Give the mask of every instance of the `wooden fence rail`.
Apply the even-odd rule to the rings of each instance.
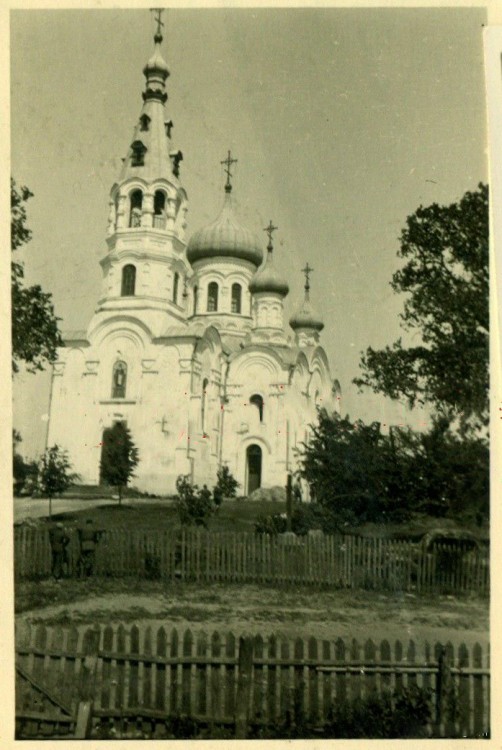
[[[289,639],[273,635],[238,638],[231,633],[195,631],[135,624],[87,628],[24,626],[16,634],[16,663],[21,672],[44,686],[53,703],[77,714],[77,706],[92,704],[89,736],[97,736],[100,725],[113,723],[117,736],[161,737],[168,717],[190,717],[210,725],[232,725],[239,736],[244,736],[249,725],[278,725],[289,712],[308,716],[317,726],[323,726],[334,702],[401,691],[414,685],[430,690],[435,712],[429,730],[435,736],[481,737],[489,735],[489,651],[477,644],[470,649],[464,644],[455,649],[451,643],[419,646],[413,642],[378,643],[337,640]],[[26,687],[16,689],[16,713],[19,736],[44,736],[44,720],[39,708],[36,723]]]
[[[116,576],[138,576],[150,578],[192,580],[203,582],[224,581],[288,584],[306,584],[409,591],[457,593],[472,591],[481,594],[489,593],[489,557],[487,548],[478,549],[463,541],[434,544],[429,550],[409,541],[341,535],[337,536],[311,535],[305,537],[281,536],[275,537],[250,533],[210,532],[188,529],[179,532],[117,529],[104,532],[97,545],[94,568],[94,574]],[[22,527],[15,530],[15,574],[18,579],[44,577],[51,575],[51,552],[48,530]],[[70,574],[76,574],[79,555],[78,535],[71,529],[68,549]]]

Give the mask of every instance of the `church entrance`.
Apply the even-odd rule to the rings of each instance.
[[[247,493],[248,495],[261,486],[262,458],[262,450],[258,445],[254,444],[248,447],[246,452],[247,462]]]

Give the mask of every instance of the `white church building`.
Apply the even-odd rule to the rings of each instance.
[[[232,201],[231,168],[234,161],[229,153],[225,162],[227,176],[221,212],[214,222],[186,237],[188,200],[180,180],[181,152],[172,147],[170,118],[166,110],[168,69],[161,53],[160,23],[154,53],[143,69],[146,80],[142,109],[118,180],[111,188],[106,246],[101,258],[102,286],[94,314],[86,330],[66,333],[53,372],[48,442],[65,448],[83,483],[99,484],[101,446],[114,422],[126,422],[141,458],[133,482],[139,489],[160,494],[174,493],[176,477],[187,473],[195,483],[214,485],[218,468],[226,464],[241,486],[240,493],[248,494],[258,487],[285,486],[287,475],[297,468],[297,450],[307,438],[319,404],[334,412],[339,402],[339,387],[330,374],[327,356],[319,341],[324,322],[311,306],[308,262],[305,271],[305,295],[286,327],[283,302],[290,289],[273,264],[273,222],[267,227],[268,243],[266,253],[256,235],[237,221]]]

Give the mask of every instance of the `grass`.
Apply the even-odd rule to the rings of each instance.
[[[80,526],[88,519],[92,519],[96,528],[107,529],[119,528],[126,529],[142,529],[153,528],[159,530],[171,530],[180,527],[175,505],[169,500],[145,503],[129,501],[119,506],[118,501],[106,502],[102,505],[53,515],[53,521],[61,521],[68,528]],[[254,531],[254,523],[259,515],[281,513],[285,512],[285,503],[268,501],[227,500],[209,520],[208,526],[211,531]],[[49,519],[41,519],[42,524]]]

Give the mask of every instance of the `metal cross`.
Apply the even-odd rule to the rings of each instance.
[[[220,162],[222,165],[226,165],[225,172],[227,175],[227,179],[225,187],[226,192],[231,192],[232,187],[230,180],[232,176],[231,169],[232,164],[238,163],[238,159],[232,159],[230,149],[228,155],[226,159]]]
[[[307,261],[305,268],[301,270],[305,275],[306,281],[305,288],[306,290],[310,289],[310,284],[309,282],[310,274],[315,270],[309,266],[309,265]]]
[[[164,24],[161,19],[162,15],[164,9],[152,9],[153,14],[157,13],[157,16],[154,15],[154,20],[157,24],[156,36],[158,37],[162,37],[162,33],[161,29],[164,25]]]
[[[269,225],[262,231],[264,231],[268,234],[269,240],[269,244],[271,247],[272,243],[272,238],[273,232],[277,230],[279,228],[275,226],[274,226],[272,222],[272,220],[270,220]]]

